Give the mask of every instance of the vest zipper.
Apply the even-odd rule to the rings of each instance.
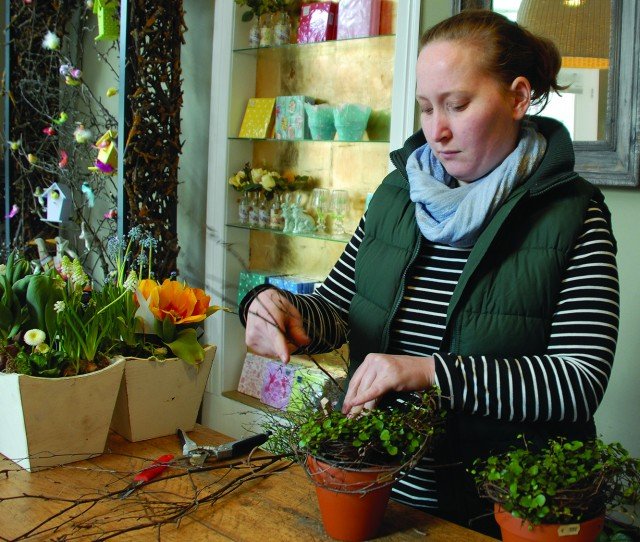
[[[400,282],[397,295],[394,304],[384,328],[381,343],[381,351],[386,353],[388,348],[391,323],[394,319],[401,302],[404,292],[404,287],[408,270],[416,259],[421,247],[422,241],[422,235],[420,232],[418,236],[418,241],[408,262],[403,271]],[[405,164],[402,159],[402,154],[399,150],[395,150],[390,155],[391,161],[403,178],[408,181],[408,176],[406,172]]]
[[[406,277],[408,270],[416,259],[421,247],[422,241],[422,234],[420,233],[418,237],[418,241],[415,246],[414,250],[408,262],[403,271],[399,285],[398,292],[394,304],[384,328],[381,344],[381,352],[386,353],[388,348],[389,342],[390,328],[391,324],[394,319],[403,297]]]

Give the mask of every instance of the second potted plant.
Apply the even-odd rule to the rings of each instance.
[[[505,541],[535,541],[582,542],[595,541],[603,527],[605,511],[637,504],[640,498],[640,461],[630,456],[619,443],[607,444],[598,439],[586,442],[551,439],[545,448],[536,451],[525,441],[523,447],[476,462],[472,471],[481,494],[495,503],[495,516]]]
[[[401,404],[393,401],[355,417],[348,417],[330,407],[326,399],[320,407],[311,399],[299,409],[276,415],[268,415],[262,429],[271,431],[270,441],[275,451],[294,457],[305,469],[315,486],[324,528],[328,535],[337,540],[350,541],[367,540],[375,536],[381,525],[393,483],[414,466],[423,454],[430,449],[442,425],[443,413],[438,407],[438,391],[434,388],[421,395],[415,395],[414,401]]]

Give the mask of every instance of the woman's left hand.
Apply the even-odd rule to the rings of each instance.
[[[389,391],[413,391],[426,389],[433,385],[435,378],[435,363],[433,357],[425,357],[372,353],[367,355],[362,364],[358,367],[350,381],[348,390],[343,403],[342,412],[349,415],[356,415],[364,409],[373,409],[380,398]]]

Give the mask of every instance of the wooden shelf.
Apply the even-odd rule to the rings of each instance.
[[[227,226],[230,227],[248,230],[267,232],[269,233],[291,237],[308,238],[339,243],[344,244],[348,243],[351,238],[351,234],[339,235],[341,236],[327,234],[311,233],[300,233],[296,234],[292,233],[286,233],[282,231],[269,228],[263,228],[237,223],[228,223]]]
[[[304,43],[291,43],[277,46],[255,47],[245,47],[237,48],[232,51],[235,53],[250,54],[255,54],[260,51],[285,50],[314,48],[332,46],[339,46],[342,44],[356,44],[376,40],[395,39],[395,34],[383,34],[385,35],[372,36],[335,40],[330,40],[318,42]]]

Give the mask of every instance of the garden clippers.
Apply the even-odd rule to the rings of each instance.
[[[173,454],[167,454],[158,458],[148,467],[136,474],[132,482],[119,494],[119,498],[123,499],[127,497],[142,485],[146,484],[159,475],[167,468],[174,458]]]
[[[190,438],[183,429],[177,429],[177,435],[183,447],[183,455],[188,458],[191,465],[197,466],[201,466],[210,458],[216,461],[238,457],[248,453],[254,448],[265,443],[270,435],[270,433],[261,433],[247,438],[234,441],[216,446],[203,446],[199,445]]]

